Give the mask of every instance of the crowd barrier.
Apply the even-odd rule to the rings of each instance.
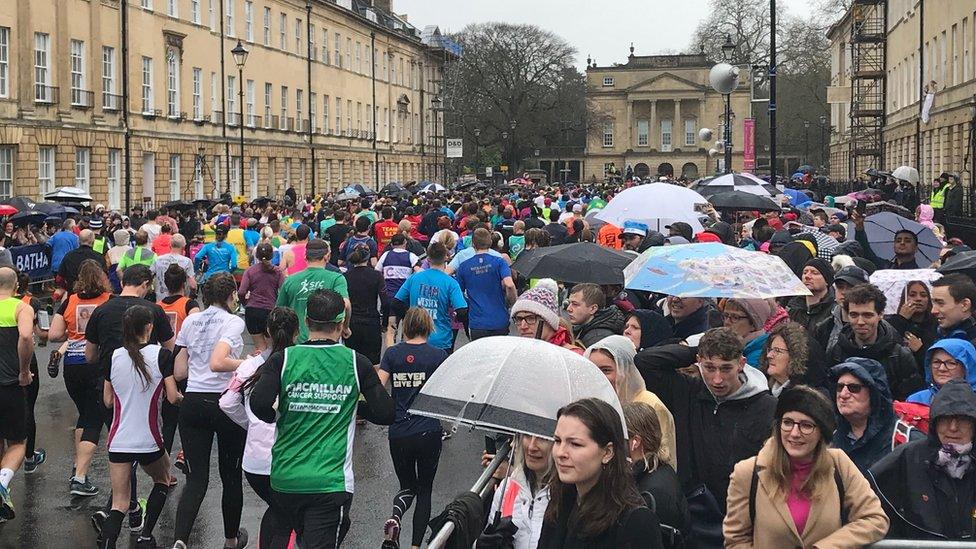
[[[9,248],[13,265],[20,271],[26,273],[30,278],[32,283],[37,283],[52,279],[54,274],[51,268],[51,248],[46,244],[35,244]]]

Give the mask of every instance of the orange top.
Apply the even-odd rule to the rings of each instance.
[[[73,294],[69,295],[63,314],[67,330],[67,336],[69,341],[84,340],[88,320],[95,309],[100,305],[109,300],[112,294],[108,292],[105,292],[93,298],[83,298],[78,294]]]
[[[170,322],[174,334],[178,334],[183,322],[187,318],[186,309],[186,305],[189,300],[188,296],[182,296],[170,303],[166,303],[162,300],[157,302],[159,306],[163,308]]]
[[[614,249],[622,249],[622,244],[619,237],[622,231],[620,227],[607,223],[599,229],[597,236],[597,243],[602,246]]]

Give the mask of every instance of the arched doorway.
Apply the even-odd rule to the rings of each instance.
[[[674,169],[672,164],[664,162],[660,164],[657,169],[657,175],[662,176],[673,177],[674,173]]]
[[[645,178],[650,174],[650,170],[649,166],[645,163],[637,163],[634,169],[634,174],[636,177]]]
[[[699,178],[699,172],[698,168],[696,164],[692,162],[688,162],[683,165],[682,170],[682,177],[690,180]]]

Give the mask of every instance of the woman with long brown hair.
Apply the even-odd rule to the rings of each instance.
[[[890,524],[878,498],[856,466],[842,450],[828,448],[836,424],[831,404],[822,394],[804,385],[785,389],[779,397],[771,435],[757,456],[739,462],[732,473],[723,528],[726,547],[775,548],[788,547],[862,547],[882,539]]]
[[[102,393],[102,373],[97,363],[88,363],[85,357],[85,332],[89,318],[94,310],[112,297],[110,283],[103,267],[93,260],[84,260],[80,266],[78,276],[71,293],[61,304],[53,318],[49,332],[49,341],[66,341],[59,349],[52,352],[48,367],[48,373],[52,378],[58,376],[59,362],[63,357],[65,386],[78,411],[74,433],[75,447],[75,471],[70,482],[69,493],[80,496],[96,496],[100,490],[89,481],[87,474],[99,441],[101,431],[106,419],[104,408],[101,403]]]
[[[252,265],[244,272],[239,289],[239,294],[245,306],[245,323],[248,333],[252,336],[256,350],[260,352],[268,348],[268,340],[264,334],[267,330],[268,317],[276,302],[279,290],[285,279],[284,270],[273,265],[274,249],[270,242],[261,242],[255,249],[255,255],[256,263]]]
[[[611,405],[601,400],[589,398],[572,403],[558,410],[552,453],[558,475],[550,487],[551,499],[547,509],[538,547],[542,549],[556,548],[569,549],[626,549],[662,547],[661,534],[657,516],[646,507],[633,482],[621,417]]]

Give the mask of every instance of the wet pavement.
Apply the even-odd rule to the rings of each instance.
[[[37,447],[47,450],[47,461],[30,476],[18,471],[11,486],[17,517],[13,520],[0,525],[0,549],[41,548],[95,548],[95,533],[89,521],[89,515],[105,504],[109,490],[104,433],[89,476],[101,490],[99,496],[84,498],[68,494],[68,481],[73,463],[73,428],[77,412],[64,387],[63,378],[48,378],[46,366],[52,345],[36,349],[41,372],[40,393],[36,407],[37,423]],[[382,541],[382,526],[389,514],[398,485],[390,457],[385,426],[366,425],[357,429],[355,444],[354,467],[356,485],[351,514],[352,524],[343,548],[378,548]],[[469,488],[480,472],[480,461],[484,440],[482,434],[462,427],[452,438],[445,442],[434,487],[432,515],[439,514],[450,500],[460,492]],[[189,540],[189,547],[221,548],[223,544],[219,478],[217,468],[215,443],[211,463],[211,484]],[[154,533],[161,547],[171,548],[177,502],[182,492],[184,476],[177,472],[180,482],[171,492]],[[242,524],[250,533],[250,547],[255,547],[261,517],[266,507],[244,480],[244,504]],[[152,481],[140,470],[138,481],[139,497],[146,498]],[[403,522],[401,545],[409,548],[411,517],[409,512]],[[128,548],[127,532],[124,528],[119,547]],[[178,438],[173,451],[180,446]]]

